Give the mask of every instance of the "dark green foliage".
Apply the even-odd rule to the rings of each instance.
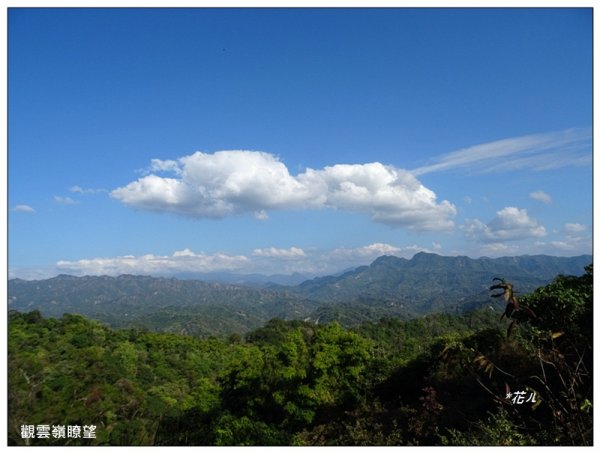
[[[539,315],[521,324],[507,337],[502,311],[486,308],[463,314],[434,314],[410,320],[389,318],[365,322],[349,330],[336,322],[326,324],[275,318],[253,331],[217,338],[203,338],[135,329],[115,330],[78,315],[68,314],[58,318],[45,318],[38,312],[9,312],[8,357],[8,438],[11,445],[66,445],[65,439],[21,439],[21,424],[97,425],[97,439],[70,439],[68,445],[521,445],[591,445],[593,437],[592,348],[592,267],[581,277],[558,277],[550,284],[518,300]],[[538,402],[516,405],[506,398],[506,391],[534,391]]]
[[[592,313],[593,279],[593,269],[591,265],[586,267],[586,274],[580,277],[570,276],[559,276],[548,286],[542,287],[522,299],[522,303],[526,304],[536,313],[538,318],[535,323],[538,328],[550,332],[562,332],[571,337],[583,337],[591,339],[593,319]]]

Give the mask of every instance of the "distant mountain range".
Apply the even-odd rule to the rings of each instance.
[[[502,302],[489,297],[489,287],[494,277],[502,277],[512,282],[522,295],[546,284],[559,274],[580,275],[584,273],[584,267],[592,262],[592,255],[585,255],[569,258],[545,256],[528,256],[497,258],[446,257],[428,253],[418,253],[411,260],[390,256],[379,257],[370,266],[362,266],[339,275],[315,278],[293,286],[271,284],[268,288],[262,288],[206,281],[124,275],[117,277],[95,276],[77,277],[62,275],[46,280],[28,281],[18,279],[8,280],[8,308],[20,311],[40,310],[44,315],[57,317],[65,313],[76,313],[105,322],[114,327],[136,326],[149,329],[197,335],[242,333],[260,326],[273,317],[311,320],[318,322],[337,320],[346,325],[388,316],[407,318],[434,312],[460,312],[489,304],[501,307]],[[255,276],[253,284],[264,284],[268,281]]]
[[[457,308],[463,309],[489,302],[489,287],[493,278],[498,277],[505,278],[513,283],[518,292],[524,294],[546,284],[559,274],[580,275],[584,273],[584,267],[592,262],[592,255],[585,255],[569,258],[547,256],[543,255],[495,258],[482,258],[474,259],[463,256],[441,256],[436,254],[421,252],[409,260],[392,256],[384,256],[377,258],[370,266],[362,266],[337,277],[324,277],[306,281],[294,288],[295,292],[307,298],[334,303],[376,302],[387,301],[404,306],[409,314],[417,315],[438,311],[446,311]]]
[[[212,282],[143,276],[123,275],[117,277],[99,276],[76,277],[67,275],[60,275],[46,280],[28,281],[17,279],[9,280],[9,308],[21,311],[39,310],[44,315],[56,317],[66,313],[76,313],[105,322],[114,327],[136,326],[157,330],[199,335],[233,332],[244,332],[259,326],[272,317],[287,319],[305,319],[318,306],[317,302],[306,300],[301,296],[284,292]]]

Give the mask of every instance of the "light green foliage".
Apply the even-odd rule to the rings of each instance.
[[[246,416],[237,418],[231,415],[225,415],[219,419],[215,427],[215,445],[222,446],[238,446],[261,445],[269,446],[274,445],[281,445],[286,443],[286,438],[280,431],[261,421],[251,419]]]
[[[97,438],[93,440],[70,440],[71,445],[141,445],[153,443],[161,417],[180,413],[184,409],[197,406],[207,410],[215,406],[217,370],[221,369],[230,347],[224,343],[166,334],[145,333],[137,331],[114,331],[80,316],[66,315],[60,319],[43,319],[35,313],[31,314],[11,313],[9,324],[9,442],[16,444],[26,443],[20,437],[20,424],[39,424],[72,425],[95,424],[97,428]],[[31,445],[61,445],[61,440],[32,439]],[[196,401],[189,398],[195,394],[199,397]]]
[[[372,357],[371,347],[372,343],[356,334],[345,330],[337,323],[332,323],[317,331],[315,340],[312,347],[313,355],[312,366],[313,396],[318,404],[345,404],[357,400],[360,396],[362,377]]]
[[[116,365],[122,370],[122,374],[125,376],[131,377],[135,376],[137,369],[137,354],[135,346],[128,341],[124,341],[116,347],[113,352],[113,356],[116,362]]]

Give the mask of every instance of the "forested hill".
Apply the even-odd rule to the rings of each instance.
[[[318,304],[300,296],[283,292],[211,282],[144,276],[122,275],[117,277],[99,276],[76,277],[67,275],[61,275],[47,280],[29,281],[16,279],[9,281],[9,309],[21,311],[39,310],[44,315],[58,317],[65,313],[79,314],[105,322],[114,327],[142,327],[155,330],[197,335],[242,333],[259,326],[273,317],[285,319],[301,319],[309,316]]]
[[[568,275],[582,275],[585,266],[592,263],[592,255],[584,255],[575,257],[529,256],[472,259],[464,256],[453,257],[421,252],[409,260],[392,256],[381,256],[370,265],[361,267],[337,277],[316,278],[305,282],[295,288],[296,293],[311,299],[333,302],[351,302],[376,303],[380,301],[403,304],[409,313],[419,315],[431,312],[473,308],[488,301],[487,290],[493,277],[506,278],[512,282],[521,294],[527,293],[547,283],[559,274]]]
[[[114,327],[142,327],[155,330],[203,336],[246,332],[262,325],[271,318],[296,319],[318,322],[338,321],[346,327],[365,321],[373,321],[385,317],[409,318],[435,312],[460,313],[493,303],[501,310],[502,301],[491,300],[487,290],[495,276],[511,280],[519,294],[524,294],[551,281],[556,275],[581,275],[585,266],[593,262],[590,255],[568,258],[529,256],[491,259],[487,258],[447,257],[419,252],[411,260],[384,255],[368,266],[361,267],[338,276],[323,277],[307,281],[297,286],[273,286],[267,289],[201,281],[126,275],[115,277],[77,277],[62,275],[47,280],[29,281],[15,279],[9,281],[9,309],[21,311],[39,310],[44,315],[58,317],[65,313],[79,314],[105,322]]]

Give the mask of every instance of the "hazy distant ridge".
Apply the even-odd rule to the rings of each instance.
[[[77,277],[62,275],[47,280],[29,281],[15,279],[9,281],[9,309],[28,311],[36,309],[49,316],[60,316],[64,313],[77,313],[106,322],[114,326],[138,326],[152,329],[197,334],[244,332],[261,325],[272,317],[319,320],[323,322],[335,319],[347,324],[389,316],[405,318],[440,311],[461,311],[496,302],[490,299],[488,289],[494,277],[504,277],[513,282],[518,292],[525,293],[545,284],[559,274],[582,275],[586,266],[592,262],[591,254],[574,257],[531,256],[488,258],[449,257],[419,252],[411,260],[390,256],[381,256],[368,266],[363,266],[337,276],[318,277],[295,286],[278,286],[267,289],[204,281],[129,275],[114,277]]]

